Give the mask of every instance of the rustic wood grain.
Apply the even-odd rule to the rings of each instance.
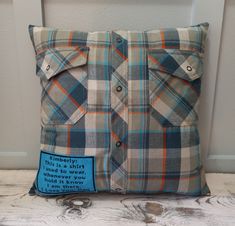
[[[102,193],[92,194],[69,195],[46,198],[35,196],[29,196],[28,191],[34,179],[36,171],[12,170],[2,170],[0,173],[0,226],[51,226],[73,225],[110,226],[141,226],[145,225],[156,226],[185,226],[235,226],[235,174],[207,174],[207,181],[212,192],[212,196],[196,197],[191,197],[176,195],[123,195]]]

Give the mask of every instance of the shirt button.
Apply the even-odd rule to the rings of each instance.
[[[192,71],[192,67],[191,66],[187,66],[187,70],[190,71]]]
[[[117,86],[116,89],[117,93],[118,92],[122,91],[122,86]]]
[[[120,147],[122,143],[121,141],[117,141],[116,143],[116,147]]]
[[[119,37],[117,37],[116,40],[119,44],[120,43],[122,42],[122,39]]]

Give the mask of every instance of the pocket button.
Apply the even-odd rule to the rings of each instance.
[[[46,70],[47,72],[50,68],[50,65],[47,65]]]
[[[191,66],[187,66],[187,70],[190,71],[192,71],[192,67]]]

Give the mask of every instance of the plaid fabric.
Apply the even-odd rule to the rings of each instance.
[[[29,25],[29,32],[35,51],[37,67],[36,72],[40,79],[42,89],[41,102],[41,151],[72,156],[95,156],[95,182],[97,191],[105,191],[125,193],[150,193],[169,192],[190,195],[204,195],[210,192],[205,179],[204,169],[201,160],[199,135],[197,126],[198,118],[198,110],[205,44],[208,27],[208,22],[184,28],[174,28],[140,31],[119,30],[88,32],[59,29]]]

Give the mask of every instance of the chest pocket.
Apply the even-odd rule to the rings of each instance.
[[[164,127],[190,125],[195,124],[198,120],[198,108],[201,82],[201,78],[203,70],[202,57],[200,53],[193,51],[174,49],[148,49],[147,52],[148,65],[149,81],[149,99],[151,115]]]
[[[85,46],[80,47],[61,47],[49,48],[42,52],[36,54],[36,58],[37,68],[36,73],[41,79],[42,92],[41,97],[41,120],[42,124],[75,124],[87,111],[87,66],[89,47]]]

